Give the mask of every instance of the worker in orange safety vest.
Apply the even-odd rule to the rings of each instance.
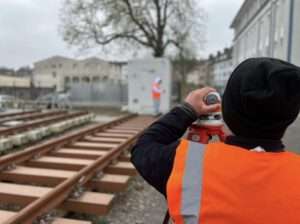
[[[162,91],[161,87],[162,81],[160,77],[156,77],[153,83],[152,84],[152,98],[154,107],[154,111],[155,115],[158,115],[160,113],[160,109],[161,97]]]
[[[149,183],[166,197],[171,220],[176,224],[296,224],[300,224],[300,180],[298,176],[300,172],[300,156],[287,150],[281,141],[288,126],[293,123],[299,114],[300,106],[300,68],[287,62],[271,58],[251,58],[240,64],[233,72],[228,82],[222,100],[222,104],[206,105],[203,98],[215,90],[209,87],[193,91],[188,96],[183,104],[176,107],[153,124],[142,134],[133,149],[131,160],[139,172],[145,179]],[[182,137],[186,131],[200,115],[204,115],[215,111],[222,106],[223,119],[231,132],[224,142],[201,144],[187,140]]]

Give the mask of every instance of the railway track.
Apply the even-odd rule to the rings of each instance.
[[[40,112],[40,110],[31,110],[29,111],[15,112],[9,113],[3,112],[5,113],[0,113],[0,118],[3,119],[1,118],[6,118],[15,116],[32,114],[35,113]]]
[[[46,118],[40,119],[36,119],[32,121],[19,124],[11,127],[7,127],[0,130],[0,155],[8,153],[12,148],[17,147],[24,146],[25,144],[35,142],[44,138],[52,135],[56,135],[61,133],[68,129],[83,125],[89,122],[93,119],[93,115],[86,112],[80,112],[68,113],[64,111],[57,111],[55,112],[47,112],[37,116],[42,117],[48,116]]]
[[[26,131],[34,128],[43,126],[47,125],[75,117],[87,114],[89,112],[80,112],[68,113],[59,111],[57,112],[51,112],[47,113],[46,118],[43,118],[46,116],[42,115],[38,115],[43,117],[40,119],[35,119],[32,121],[17,125],[11,127],[7,127],[0,129],[0,136],[5,136],[12,135]]]
[[[27,114],[23,114],[15,116],[3,117],[5,118],[0,118],[0,129],[4,126],[10,126],[4,123],[11,122],[23,122],[30,121],[38,119],[41,119],[46,117],[59,115],[68,113],[66,112],[68,111],[51,111],[47,112],[36,112]]]
[[[135,175],[136,171],[129,161],[128,151],[137,138],[141,133],[154,119],[151,117],[140,117],[131,115],[116,120],[103,125],[93,125],[46,142],[17,153],[5,156],[0,158],[0,201],[15,205],[22,206],[20,210],[16,212],[0,210],[0,223],[11,224],[47,223],[50,219],[52,223],[59,224],[86,224],[91,222],[62,219],[55,214],[56,209],[75,212],[99,215],[101,216],[106,214],[111,206],[115,196],[114,193],[124,190],[127,186],[130,176]]]

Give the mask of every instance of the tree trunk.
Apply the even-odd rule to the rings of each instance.
[[[164,52],[165,53],[163,48],[159,47],[156,47],[154,50],[153,55],[155,58],[159,58],[164,56]]]

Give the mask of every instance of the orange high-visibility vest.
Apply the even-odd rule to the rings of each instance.
[[[161,96],[160,84],[155,82],[154,84],[153,82],[152,89],[152,98],[156,100],[160,100]]]
[[[183,139],[177,149],[173,168],[167,186],[167,196],[169,211],[171,217],[175,224],[285,224],[300,224],[300,156],[289,152],[272,153],[268,152],[253,152],[234,146],[227,145],[223,143],[214,143],[206,145],[192,142]]]

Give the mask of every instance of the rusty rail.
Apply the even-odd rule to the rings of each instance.
[[[3,123],[11,121],[24,121],[34,119],[32,120],[42,118],[55,115],[65,114],[68,112],[66,111],[51,111],[49,112],[42,112],[30,113],[28,116],[27,114],[23,115],[15,116],[11,116],[7,118],[0,119],[0,123]]]
[[[91,127],[84,128],[74,133],[70,133],[54,139],[48,141],[39,145],[30,147],[22,151],[12,154],[7,155],[2,157],[0,157],[0,169],[5,169],[5,167],[9,166],[12,164],[17,164],[25,161],[33,157],[37,154],[40,156],[45,154],[49,152],[50,151],[67,144],[73,141],[79,140],[82,136],[88,134],[105,129],[127,120],[134,117],[134,115],[127,115],[111,122],[104,124],[99,125],[99,124],[91,126]]]
[[[15,116],[23,115],[28,114],[39,112],[41,111],[39,110],[32,110],[30,111],[17,112],[11,113],[0,113],[0,118]]]

